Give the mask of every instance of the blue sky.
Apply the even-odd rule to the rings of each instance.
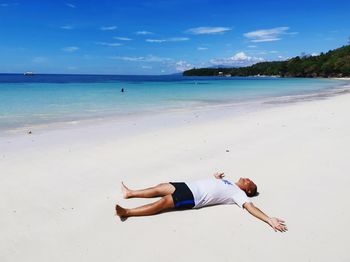
[[[132,74],[165,74],[174,73],[194,67],[209,67],[218,65],[243,66],[261,61],[280,60],[302,54],[316,54],[336,48],[348,43],[350,35],[350,1],[341,0],[325,1],[321,0],[266,1],[180,0],[98,1],[94,0],[78,1],[17,0],[19,1],[0,0],[0,72],[7,73],[31,71],[39,73]]]

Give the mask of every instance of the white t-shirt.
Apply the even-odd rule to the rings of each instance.
[[[186,183],[189,188],[193,193],[195,205],[194,208],[200,208],[204,206],[214,205],[219,204],[236,204],[243,209],[243,203],[250,202],[244,191],[239,188],[236,184],[224,179],[218,179],[213,178],[191,182]]]

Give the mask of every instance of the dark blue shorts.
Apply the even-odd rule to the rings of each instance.
[[[172,195],[173,200],[175,209],[191,209],[195,206],[194,197],[191,191],[187,185],[185,183],[181,182],[171,182],[169,183],[175,187],[175,191]]]

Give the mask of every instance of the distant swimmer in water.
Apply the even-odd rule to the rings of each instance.
[[[124,92],[124,88],[123,89],[122,87],[121,92]]]

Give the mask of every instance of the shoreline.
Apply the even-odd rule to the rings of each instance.
[[[158,117],[163,118],[177,118],[182,116],[180,115],[192,114],[198,117],[198,115],[202,113],[211,115],[215,114],[215,118],[220,118],[221,115],[238,115],[279,105],[280,106],[287,103],[291,103],[316,100],[347,93],[350,88],[350,79],[344,79],[334,78],[334,80],[342,80],[345,82],[340,85],[335,85],[329,88],[308,92],[303,92],[299,94],[276,96],[249,100],[241,102],[224,102],[181,108],[171,108],[161,111],[156,111],[152,110],[147,112],[141,112],[115,115],[115,114],[97,117],[88,117],[84,119],[80,119],[65,121],[58,121],[24,126],[13,128],[4,128],[0,129],[0,137],[8,137],[22,135],[35,132],[41,133],[46,132],[50,132],[54,130],[78,128],[90,128],[96,125],[104,125],[109,123],[114,125],[121,124],[131,125],[131,124],[146,118],[153,119]]]

